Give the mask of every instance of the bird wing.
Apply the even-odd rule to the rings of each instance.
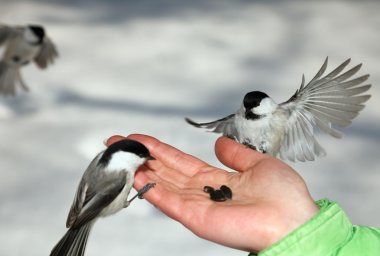
[[[22,30],[22,28],[20,27],[12,27],[2,24],[0,24],[0,46],[6,42],[8,40],[13,37],[18,35]]]
[[[107,206],[117,197],[126,184],[126,174],[120,171],[119,175],[105,175],[101,167],[97,165],[99,159],[103,152],[102,152],[92,161],[83,176],[79,185],[66,222],[66,227],[78,227],[92,220]]]
[[[237,135],[237,132],[234,123],[234,119],[235,113],[230,115],[212,122],[204,123],[198,123],[188,118],[185,118],[186,122],[198,128],[204,128],[209,129],[209,131],[217,133],[222,133],[227,136],[233,137]]]
[[[49,37],[45,37],[42,43],[41,48],[34,60],[36,64],[37,64],[39,68],[44,69],[46,68],[48,64],[53,63],[55,58],[58,57],[58,52],[56,47]]]
[[[346,127],[351,124],[351,120],[355,118],[364,107],[363,103],[369,99],[371,95],[360,95],[371,88],[370,84],[361,85],[367,80],[370,75],[365,75],[355,78],[351,78],[361,69],[361,64],[355,66],[347,71],[341,73],[349,63],[351,59],[348,59],[328,74],[323,76],[327,66],[328,59],[327,57],[321,68],[312,80],[305,86],[305,79],[303,75],[301,86],[289,100],[279,105],[288,113],[288,125],[284,141],[281,146],[280,151],[280,157],[284,159],[304,161],[306,160],[313,161],[315,155],[320,156],[324,155],[325,151],[314,138],[314,126],[336,138],[341,138],[343,134],[332,126]]]
[[[18,68],[14,68],[11,66],[7,64],[9,63],[2,61],[0,61],[0,94],[7,95],[15,95],[17,86],[19,86],[26,91],[28,91],[29,90],[22,77]]]

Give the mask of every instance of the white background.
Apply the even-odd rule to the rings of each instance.
[[[354,1],[309,3],[305,1],[289,2],[263,1],[181,1],[174,4],[170,1],[48,1],[0,1],[1,22],[16,25],[35,23],[44,25],[49,35],[59,48],[60,58],[48,69],[42,72],[32,64],[22,70],[23,77],[31,89],[29,93],[21,92],[16,97],[0,98],[0,255],[48,255],[53,246],[65,232],[65,220],[80,177],[90,161],[103,147],[102,141],[114,134],[145,133],[156,137],[214,165],[220,166],[213,152],[214,142],[218,136],[194,128],[186,124],[182,118],[188,116],[198,121],[211,121],[234,112],[240,105],[245,92],[255,90],[265,91],[278,102],[286,101],[300,85],[302,72],[309,81],[329,55],[330,70],[351,56],[353,64],[364,63],[360,75],[369,73],[372,97],[360,115],[345,132],[345,139],[337,140],[321,134],[318,138],[328,153],[327,157],[314,162],[291,164],[305,179],[315,199],[326,198],[338,201],[355,224],[380,227],[380,153],[380,116],[379,112],[380,100],[380,28],[379,2]],[[200,239],[181,225],[163,215],[145,201],[140,200],[126,210],[110,218],[98,221],[90,237],[86,255],[246,255],[246,252],[234,250]]]

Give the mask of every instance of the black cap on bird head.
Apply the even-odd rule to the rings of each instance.
[[[152,155],[151,157],[149,150],[141,143],[137,141],[128,139],[123,139],[112,144],[105,150],[102,156],[99,160],[99,164],[107,164],[111,158],[113,154],[119,151],[129,152],[137,155],[138,156],[142,158],[146,158],[148,160],[155,160],[155,159]]]
[[[262,92],[258,91],[253,91],[246,94],[243,101],[244,107],[247,109],[251,109],[256,107],[260,105],[262,99],[267,98],[268,96],[268,95]]]
[[[256,107],[259,106],[262,100],[263,99],[268,97],[268,95],[260,91],[254,91],[247,93],[244,98],[243,103],[245,110],[245,115],[247,119],[257,119],[261,117],[253,113],[252,112],[251,110]]]
[[[38,25],[30,25],[28,26],[32,31],[38,38],[38,42],[37,42],[38,44],[42,43],[43,40],[45,36],[45,31],[43,27]]]

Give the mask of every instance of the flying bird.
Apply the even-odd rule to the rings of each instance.
[[[2,58],[0,61],[0,94],[7,95],[15,95],[17,86],[18,86],[27,92],[29,90],[20,73],[20,68],[34,61],[39,68],[44,69],[50,64],[53,63],[58,54],[56,47],[51,40],[46,34],[45,29],[39,25],[15,26],[9,26],[0,24],[0,47],[3,46],[4,50]]]
[[[184,119],[190,124],[199,128],[205,128],[212,132],[220,133],[252,148],[260,152],[279,157],[284,160],[297,161],[314,161],[316,156],[325,156],[326,152],[316,139],[315,134],[316,127],[335,138],[341,138],[343,133],[337,130],[335,126],[343,128],[348,126],[364,107],[364,104],[371,96],[362,94],[371,88],[371,84],[363,84],[368,78],[369,74],[352,78],[360,69],[362,64],[357,65],[347,71],[343,71],[349,63],[350,59],[344,62],[328,74],[324,76],[328,62],[327,57],[322,66],[312,80],[305,85],[305,78],[303,74],[300,88],[285,102],[278,104],[264,92],[254,91],[247,93],[244,98],[241,106],[237,112],[215,121],[203,123],[197,123],[188,118]]]

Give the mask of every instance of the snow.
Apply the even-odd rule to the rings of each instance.
[[[94,1],[10,1],[2,0],[0,14],[3,23],[19,25],[35,23],[44,25],[49,35],[58,46],[60,57],[53,66],[42,72],[32,64],[22,70],[23,77],[31,89],[29,93],[21,92],[15,98],[0,98],[0,228],[0,255],[47,255],[66,230],[64,224],[81,175],[92,158],[104,147],[102,141],[113,134],[145,133],[155,137],[221,168],[212,150],[217,135],[204,132],[187,125],[183,118],[187,116],[200,121],[210,121],[228,115],[238,108],[245,93],[254,90],[266,91],[278,102],[287,100],[300,85],[302,72],[309,81],[329,55],[329,70],[351,56],[353,64],[364,63],[360,74],[369,73],[372,97],[350,127],[344,130],[345,136],[341,141],[322,135],[318,138],[327,151],[327,156],[314,162],[291,164],[305,179],[315,199],[327,197],[340,203],[354,224],[379,226],[380,162],[379,155],[380,121],[380,75],[378,68],[380,59],[379,2],[361,1],[335,2],[219,1]],[[246,252],[231,249],[200,239],[181,225],[163,215],[145,201],[139,200],[124,212],[97,222],[89,240],[87,255],[219,255],[246,255]]]

